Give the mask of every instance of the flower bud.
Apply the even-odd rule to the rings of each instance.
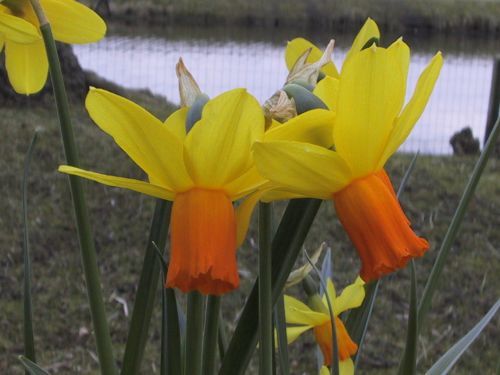
[[[270,98],[265,102],[263,106],[264,112],[266,119],[266,126],[271,123],[273,118],[274,119],[282,123],[283,123],[297,116],[297,112],[294,99],[290,99],[285,91],[279,90]]]
[[[203,95],[197,83],[191,74],[186,67],[181,57],[176,65],[176,73],[178,78],[179,86],[179,91],[181,102],[181,107],[191,107],[195,101],[198,96]]]
[[[303,113],[313,109],[328,109],[325,103],[311,92],[304,87],[298,84],[292,83],[284,86],[283,90],[285,91],[288,96],[294,99],[297,114]]]

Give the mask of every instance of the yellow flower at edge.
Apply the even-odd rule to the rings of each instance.
[[[254,146],[255,161],[260,173],[271,181],[287,190],[306,196],[321,199],[333,199],[337,214],[358,252],[362,262],[361,277],[367,282],[404,267],[410,258],[422,255],[428,248],[428,242],[416,236],[396,197],[390,181],[383,168],[389,158],[406,139],[425,108],[443,63],[441,54],[437,53],[420,76],[413,96],[403,109],[410,56],[409,47],[400,38],[386,49],[374,45],[355,54],[344,63],[338,82],[338,92],[332,92],[330,101],[335,109],[333,128],[334,150],[299,142],[257,142]]]
[[[69,166],[60,166],[59,171],[76,175],[108,185],[132,190],[156,197],[173,201],[170,230],[171,236],[171,252],[166,284],[170,287],[176,287],[185,292],[195,290],[205,294],[221,295],[237,287],[239,282],[236,259],[236,250],[244,238],[255,202],[246,205],[247,198],[235,211],[232,202],[249,196],[269,181],[258,174],[252,159],[251,148],[252,143],[265,137],[272,139],[306,139],[307,128],[316,129],[330,126],[332,114],[324,110],[311,111],[307,116],[298,117],[290,122],[290,126],[276,129],[264,134],[264,115],[258,102],[243,89],[236,89],[222,94],[208,101],[203,108],[201,117],[186,135],[186,120],[189,108],[181,108],[168,117],[164,123],[133,102],[104,90],[91,89],[86,99],[86,107],[91,117],[100,128],[113,137],[115,141],[148,176],[149,182],[95,173]]]
[[[16,92],[22,94],[32,94],[41,90],[46,82],[48,73],[48,62],[44,44],[39,28],[39,23],[29,0],[6,0],[0,3],[0,52],[5,47],[5,63],[9,80]],[[106,33],[106,26],[103,20],[92,10],[74,0],[40,0],[41,5],[51,25],[55,40],[66,43],[77,44],[99,41]]]
[[[288,342],[292,343],[303,333],[312,328],[316,340],[322,352],[325,366],[332,366],[332,328],[326,295],[323,296],[320,306],[313,308],[290,296],[284,295],[285,307],[285,313],[287,325],[287,334]],[[327,292],[332,307],[335,320],[339,359],[339,367],[341,375],[348,375],[354,373],[354,366],[350,356],[355,354],[357,350],[357,344],[352,341],[342,321],[338,316],[343,312],[349,309],[355,308],[360,306],[365,296],[364,283],[361,278],[357,278],[355,282],[345,288],[339,296],[336,296],[336,292],[333,284],[329,278],[327,281]]]

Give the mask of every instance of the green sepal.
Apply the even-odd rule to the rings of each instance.
[[[292,83],[284,86],[283,90],[286,92],[289,97],[294,99],[296,107],[297,115],[314,109],[328,109],[325,103],[311,92],[304,87],[296,83]]]
[[[195,100],[192,106],[189,108],[186,120],[186,133],[193,127],[195,123],[201,119],[203,109],[205,105],[210,99],[207,94],[200,94]]]

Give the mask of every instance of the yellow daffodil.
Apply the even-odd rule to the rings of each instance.
[[[409,47],[400,39],[387,48],[382,48],[375,45],[353,54],[344,62],[337,86],[322,90],[323,100],[336,110],[333,126],[334,149],[327,149],[316,145],[298,142],[257,142],[254,146],[256,165],[263,176],[292,192],[320,199],[333,199],[338,216],[358,251],[362,262],[361,277],[366,281],[373,280],[404,266],[410,258],[422,255],[428,248],[428,242],[416,236],[398,202],[390,181],[383,168],[388,159],[406,139],[422,113],[430,96],[442,65],[441,53],[436,54],[419,78],[414,95],[403,109],[410,56]]]
[[[287,330],[288,343],[292,343],[303,333],[312,328],[316,340],[322,352],[325,366],[332,366],[332,348],[333,342],[331,321],[325,294],[318,304],[309,303],[309,306],[294,298],[287,295],[284,296],[286,321],[288,325]],[[359,277],[354,283],[345,288],[339,296],[336,296],[336,292],[333,284],[329,278],[327,281],[327,292],[335,319],[335,325],[338,345],[339,363],[340,372],[342,375],[353,374],[354,368],[351,356],[355,354],[357,350],[357,345],[350,337],[342,321],[338,316],[341,313],[349,309],[355,308],[360,306],[365,296],[364,283]]]
[[[48,62],[43,40],[40,33],[38,20],[29,0],[6,0],[0,3],[0,51],[5,47],[5,63],[9,80],[16,92],[23,94],[32,94],[41,90],[46,82],[48,73]],[[51,25],[55,39],[62,42],[76,44],[93,42],[102,38],[106,31],[106,26],[103,20],[92,10],[74,0],[40,0],[41,5]]]
[[[100,174],[68,166],[60,166],[59,171],[76,175],[108,185],[130,189],[156,197],[173,201],[171,221],[171,255],[166,284],[184,291],[197,290],[203,293],[218,295],[236,288],[239,283],[236,260],[236,249],[244,239],[252,209],[255,204],[241,204],[236,213],[231,203],[252,193],[269,182],[258,174],[251,157],[251,145],[255,140],[270,139],[314,140],[317,129],[331,126],[332,117],[330,111],[312,111],[306,116],[298,117],[291,121],[287,127],[278,127],[264,134],[264,116],[259,103],[243,89],[232,90],[210,100],[204,105],[201,117],[186,135],[186,124],[189,108],[185,107],[175,112],[163,123],[141,107],[122,97],[103,90],[91,89],[86,99],[86,107],[90,115],[100,128],[113,137],[116,142],[148,176],[149,182]],[[310,136],[306,138],[308,126],[312,131]]]

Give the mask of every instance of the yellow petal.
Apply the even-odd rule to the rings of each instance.
[[[128,189],[158,198],[169,200],[173,200],[175,196],[175,193],[161,186],[154,185],[143,181],[132,179],[101,174],[69,166],[60,166],[58,170],[63,173],[79,176],[88,179],[110,186]]]
[[[443,58],[439,51],[433,58],[419,78],[413,96],[403,110],[400,116],[396,121],[389,137],[389,141],[379,162],[379,168],[383,167],[385,163],[392,154],[396,152],[399,147],[406,139],[422,114],[426,106],[430,96],[433,90],[443,64]]]
[[[32,94],[36,93],[42,89],[47,79],[48,71],[48,63],[44,43],[42,39],[29,44],[20,44],[7,39],[5,42],[5,50],[6,68],[9,80],[16,92],[22,94]]]
[[[188,110],[187,106],[179,109],[174,112],[166,119],[164,123],[169,129],[173,133],[182,141],[183,141],[186,136],[186,121]]]
[[[243,243],[246,237],[248,229],[252,214],[254,210],[255,206],[259,201],[264,191],[257,191],[249,196],[240,203],[236,210],[237,236],[236,243],[237,241],[237,248],[239,248]]]
[[[258,172],[255,166],[253,166],[242,175],[241,175],[236,179],[227,184],[224,189],[230,198],[230,199],[234,201],[239,199],[251,193],[264,185],[267,181]]]
[[[116,143],[130,156],[133,161],[147,173],[152,183],[163,186],[175,191],[186,191],[193,185],[184,165],[183,158],[183,146],[178,137],[166,126],[143,108],[129,100],[105,90],[91,88],[86,99],[86,107],[91,117],[101,129],[113,137]]]
[[[407,46],[400,39],[390,50],[373,46],[356,54],[348,61],[344,65],[340,80],[338,103],[334,128],[334,135],[336,150],[346,161],[352,169],[354,177],[360,177],[376,171],[377,165],[387,142],[393,123],[401,109],[404,98],[406,79],[403,67],[403,61],[409,58]]]
[[[339,374],[342,375],[354,375],[355,368],[354,367],[354,363],[351,358],[349,358],[343,361],[339,361]]]
[[[278,142],[255,142],[254,147],[254,154],[255,162],[259,171],[264,177],[285,188],[291,192],[321,199],[331,199],[333,193],[345,187],[350,180],[350,169],[337,153],[315,145],[305,143],[277,141]]]
[[[333,142],[333,122],[335,116],[333,112],[322,109],[313,109],[293,118],[285,123],[270,128],[264,135],[264,141],[293,141],[310,143],[322,146],[328,148],[332,146]]]
[[[73,0],[40,0],[41,4],[52,27],[55,39],[66,43],[77,44],[94,42],[103,38],[106,32],[106,25],[100,16],[89,8],[78,2]]]
[[[350,50],[348,52],[344,61],[344,63],[354,55],[359,52],[366,44],[370,39],[375,38],[380,39],[380,33],[377,24],[370,18],[368,18],[358,33],[354,40]]]
[[[262,138],[264,131],[264,116],[261,108],[257,100],[243,89],[236,89],[222,94],[208,102],[204,107],[201,119],[195,124],[186,137],[184,155],[189,172],[196,184],[206,188],[220,188],[231,182],[246,172],[252,166],[252,160],[250,150],[251,145],[254,141]]]
[[[336,312],[335,314],[336,309],[335,307],[337,303],[336,298],[337,300],[335,287],[331,279],[327,279],[327,293],[323,295],[322,300],[323,304],[328,308],[327,298],[327,294],[330,300],[330,303],[333,309],[334,315],[335,316],[337,316]]]
[[[270,202],[274,201],[287,200],[301,198],[308,198],[302,194],[294,193],[285,190],[281,190],[277,187],[273,188],[270,187],[271,190],[266,191],[261,200],[264,202]],[[279,186],[273,183],[270,183],[272,185],[277,186]]]
[[[365,294],[364,281],[358,277],[356,281],[352,284],[346,287],[342,292],[336,299],[334,306],[333,304],[334,312],[335,316],[337,316],[341,313],[349,309],[355,308],[360,306],[364,300]]]
[[[323,54],[321,50],[313,44],[307,40],[302,38],[296,38],[288,42],[285,52],[285,57],[286,63],[288,70],[291,70],[296,62],[300,56],[310,48],[311,48],[311,52],[309,56],[306,61],[309,63],[313,63],[319,60]],[[335,77],[339,76],[337,69],[333,63],[329,63],[321,68],[321,71],[328,76]]]
[[[322,366],[320,370],[320,375],[330,375],[330,369],[329,371],[328,367],[324,366]]]
[[[4,44],[5,43],[4,38],[2,34],[0,34],[0,53],[3,50]]]
[[[3,10],[0,7],[0,34],[3,34],[4,38],[17,43],[33,43],[42,40],[37,28],[34,25],[20,17],[14,16],[1,11]]]
[[[325,103],[330,110],[335,110],[337,102],[338,93],[339,85],[339,80],[336,78],[330,77],[326,77],[320,80],[312,92]]]
[[[330,320],[329,315],[322,313],[311,310],[308,306],[296,299],[288,295],[284,295],[286,322],[290,324],[302,324],[312,326],[319,326]]]
[[[287,327],[286,330],[287,336],[287,340],[288,344],[290,344],[297,340],[300,335],[308,330],[312,328],[312,326],[311,326],[305,325],[307,326],[301,326]]]

